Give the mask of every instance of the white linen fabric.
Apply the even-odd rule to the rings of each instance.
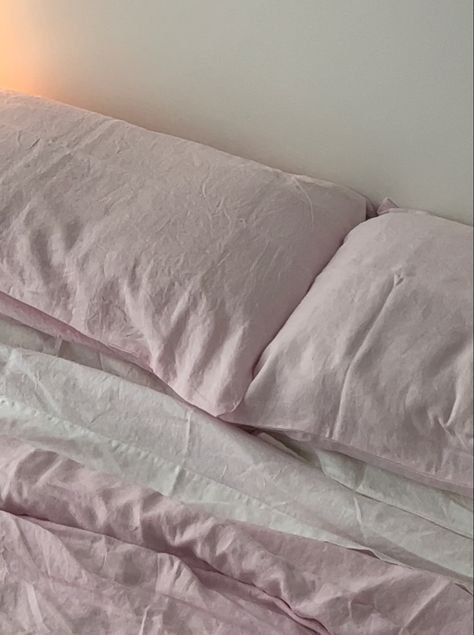
[[[447,575],[472,590],[472,505],[468,499],[421,485],[330,452],[308,453],[308,447],[289,446],[287,439],[253,435],[217,420],[167,394],[164,388],[153,376],[130,364],[44,334],[6,318],[0,320],[0,426],[3,433],[21,438],[41,448],[55,450],[91,468],[121,475],[126,480],[148,486],[221,517],[243,521],[372,553],[383,559]]]

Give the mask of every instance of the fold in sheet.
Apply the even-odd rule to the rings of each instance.
[[[38,447],[57,451],[92,468],[120,475],[128,481],[145,485],[223,518],[246,521],[278,530],[371,552],[383,559],[446,575],[472,589],[472,542],[466,528],[472,521],[472,514],[452,497],[420,486],[411,494],[412,510],[405,511],[354,492],[326,476],[317,466],[287,454],[261,440],[203,414],[154,389],[133,382],[146,383],[148,378],[134,367],[82,349],[72,349],[61,342],[18,324],[2,321],[0,325],[0,340],[8,341],[18,347],[0,346],[0,395],[0,422],[4,432],[24,439]],[[428,493],[431,497],[430,518],[419,517],[414,510],[418,498],[428,501]],[[81,364],[57,358],[58,354],[68,354]],[[108,372],[87,367],[99,362]],[[113,372],[127,376],[129,381],[113,376]]]
[[[347,456],[313,447],[311,443],[300,443],[276,432],[271,434],[257,430],[254,435],[291,453],[306,463],[312,465],[329,477],[337,481],[355,492],[418,516],[455,533],[471,538],[473,537],[473,503],[472,499],[423,485],[404,477],[367,464]],[[139,385],[146,386],[164,394],[169,394],[179,400],[169,388],[155,377],[135,365],[97,351],[46,334],[17,321],[3,317],[0,313],[0,343],[44,353],[62,358],[121,377]]]
[[[445,635],[466,635],[472,631],[472,602],[469,594],[443,577],[388,564],[351,550],[241,524],[219,521],[150,490],[125,484],[115,477],[90,470],[58,454],[34,448],[20,440],[4,436],[0,438],[0,530],[2,538],[0,576],[4,583],[0,592],[0,623],[3,634],[42,631],[108,634],[183,633],[291,634],[315,633],[319,635],[422,635],[441,631]]]

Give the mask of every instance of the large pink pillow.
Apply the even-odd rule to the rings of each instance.
[[[120,121],[48,101],[8,92],[0,92],[0,290],[5,298],[40,311],[52,330],[69,331],[123,354],[155,373],[182,397],[213,414],[229,413],[237,406],[249,384],[257,358],[307,292],[313,280],[334,254],[348,231],[365,218],[367,200],[352,191],[329,183],[292,175],[191,142],[147,131]]]
[[[310,291],[263,354],[245,399],[229,419],[233,421],[281,431],[325,448],[333,449],[433,485],[464,494],[472,493],[473,459],[472,383],[473,379],[472,335],[473,331],[472,228],[426,214],[406,211],[393,211],[356,227],[326,268],[317,278]]]

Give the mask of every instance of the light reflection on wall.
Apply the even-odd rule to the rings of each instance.
[[[1,0],[0,5],[0,88],[9,88],[32,93],[38,92],[41,73],[41,52],[40,39],[34,29],[28,10],[32,4],[21,0]]]

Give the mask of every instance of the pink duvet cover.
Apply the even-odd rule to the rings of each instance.
[[[14,438],[0,436],[0,632],[4,635],[26,633],[70,633],[127,635],[217,633],[355,635],[420,635],[427,634],[460,635],[472,633],[471,595],[444,578],[380,562],[374,558],[339,547],[240,524],[220,521],[166,498],[150,490],[122,483],[115,478],[89,470],[55,453],[36,449]]]

